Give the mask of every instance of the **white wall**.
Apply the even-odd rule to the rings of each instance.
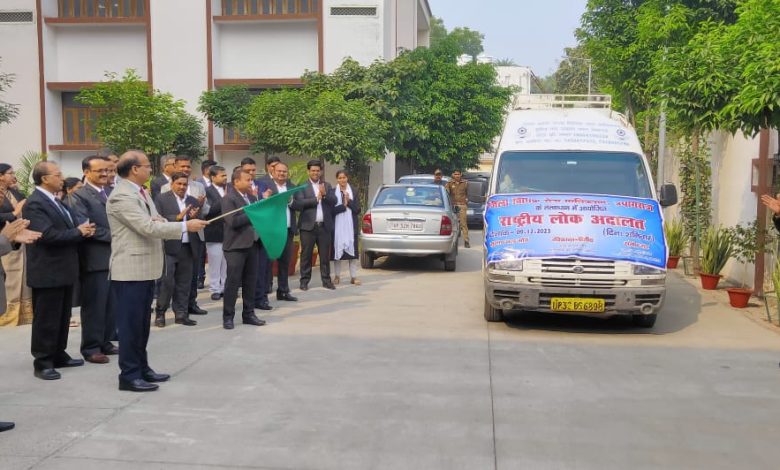
[[[325,72],[329,73],[339,67],[345,58],[350,57],[356,60],[363,65],[368,65],[374,61],[383,58],[384,50],[384,28],[392,23],[391,19],[385,18],[382,2],[375,0],[329,0],[324,3],[324,18],[323,22],[324,38],[324,64]],[[373,16],[330,16],[331,7],[342,7],[344,6],[377,7],[377,14]]]
[[[163,91],[172,93],[176,98],[186,100],[186,111],[200,116],[196,111],[198,99],[207,86],[207,61],[206,12],[205,2],[188,0],[168,0],[151,2],[152,55],[154,87]]]
[[[40,123],[37,25],[33,22],[32,24],[0,24],[0,71],[16,74],[15,82],[0,98],[4,101],[19,105],[19,115],[8,124],[0,125],[0,162],[16,165],[20,156],[28,150],[40,151]],[[3,0],[0,4],[0,10],[26,10],[35,12],[35,0]]]
[[[317,71],[318,67],[318,42],[317,23],[313,21],[291,22],[273,22],[214,24],[214,47],[217,58],[214,63],[215,79],[242,78],[298,78],[307,70]]]
[[[147,73],[146,33],[142,25],[117,26],[112,25],[107,27],[98,26],[82,27],[66,27],[48,28],[56,43],[56,67],[46,69],[46,82],[55,82],[103,81],[105,72],[116,72],[121,76],[127,68],[134,68],[142,79],[146,79]]]

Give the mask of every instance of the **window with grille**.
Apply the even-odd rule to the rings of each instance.
[[[59,18],[134,18],[143,17],[145,14],[144,0],[58,0],[59,14]]]
[[[331,7],[330,12],[331,16],[377,16],[377,7]]]
[[[0,11],[0,24],[28,24],[33,23],[34,16],[32,11]]]
[[[222,15],[227,16],[281,15],[304,15],[317,14],[320,0],[222,0]]]
[[[76,92],[62,92],[62,98],[63,120],[63,143],[67,145],[78,145],[99,144],[98,136],[94,133],[98,116],[102,113],[100,109],[91,108],[75,101],[75,97],[79,94]]]

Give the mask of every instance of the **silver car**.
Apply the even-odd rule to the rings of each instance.
[[[459,229],[457,215],[443,186],[435,185],[415,185],[393,184],[380,187],[362,221],[360,261],[363,268],[372,268],[375,259],[380,256],[393,255],[414,257],[437,256],[443,261],[445,270],[452,271],[456,269]]]

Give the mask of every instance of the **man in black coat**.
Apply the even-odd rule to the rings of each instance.
[[[109,170],[111,163],[107,158],[94,155],[83,159],[82,166],[85,177],[85,185],[74,193],[71,210],[80,221],[88,221],[95,225],[95,235],[84,240],[80,246],[79,256],[81,292],[81,326],[82,332],[81,353],[88,362],[103,364],[109,362],[108,355],[118,354],[118,350],[111,341],[115,335],[116,324],[114,306],[110,296],[109,262],[111,255],[111,234],[106,213],[106,203],[108,198]]]
[[[29,229],[43,233],[41,239],[27,250],[27,284],[32,289],[33,312],[31,351],[34,358],[34,376],[46,380],[56,380],[62,376],[54,367],[73,367],[83,365],[83,360],[72,359],[66,351],[72,304],[73,286],[79,275],[78,246],[82,240],[95,235],[95,225],[87,222],[79,223],[76,218],[54,195],[62,190],[64,178],[57,164],[44,161],[35,165],[32,176],[36,189],[27,200],[22,213],[24,218],[30,221]]]
[[[160,193],[163,186],[170,183],[171,176],[175,171],[175,160],[176,156],[171,154],[160,157],[160,165],[162,169],[161,174],[154,178],[150,183],[150,188],[153,200],[155,200]]]
[[[254,312],[255,289],[258,270],[258,236],[243,210],[225,217],[223,249],[227,265],[227,274],[223,302],[223,328],[233,330],[238,288],[241,287],[243,304],[242,315],[243,323],[259,326],[265,325],[265,321],[258,318]],[[256,197],[251,194],[252,176],[247,172],[238,167],[232,174],[232,188],[225,196],[222,201],[222,210],[224,214],[257,201]]]
[[[204,230],[205,241],[208,258],[208,270],[209,288],[212,300],[218,300],[223,297],[227,271],[227,265],[223,254],[224,220],[220,219],[207,226]],[[225,167],[214,165],[209,168],[209,179],[211,184],[207,187],[206,192],[209,209],[203,218],[208,221],[222,215],[222,200],[227,192],[227,177]]]
[[[334,221],[332,211],[337,201],[330,185],[321,179],[322,163],[316,159],[307,163],[309,179],[305,184],[306,189],[296,192],[291,207],[300,213],[298,221],[302,249],[300,263],[301,272],[300,283],[301,290],[308,290],[308,285],[311,278],[313,249],[316,243],[319,253],[321,278],[323,287],[333,290],[335,287],[330,277],[329,262]]]
[[[201,241],[198,235],[185,232],[180,239],[164,241],[165,265],[159,295],[157,299],[155,325],[159,327],[165,327],[165,312],[171,305],[175,315],[175,323],[193,327],[197,322],[189,318],[188,308],[189,304],[190,288],[194,269],[201,251]],[[167,220],[173,222],[180,222],[198,218],[200,207],[198,200],[186,194],[189,181],[188,174],[178,172],[171,175],[171,191],[163,192],[156,198],[155,203],[158,213]]]
[[[298,299],[290,294],[289,281],[289,265],[293,249],[293,240],[296,229],[296,219],[295,212],[289,207],[293,202],[289,202],[287,210],[287,242],[283,251],[277,262],[277,300],[284,301],[297,301]],[[286,192],[295,186],[288,181],[288,166],[282,162],[277,162],[272,171],[274,178],[268,188],[275,194]]]

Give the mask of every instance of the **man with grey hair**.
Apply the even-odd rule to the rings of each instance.
[[[168,154],[160,157],[160,163],[162,170],[162,174],[157,176],[151,181],[150,186],[152,198],[155,200],[160,193],[163,186],[170,183],[171,179],[171,175],[175,172],[175,162],[176,156],[172,154]]]

